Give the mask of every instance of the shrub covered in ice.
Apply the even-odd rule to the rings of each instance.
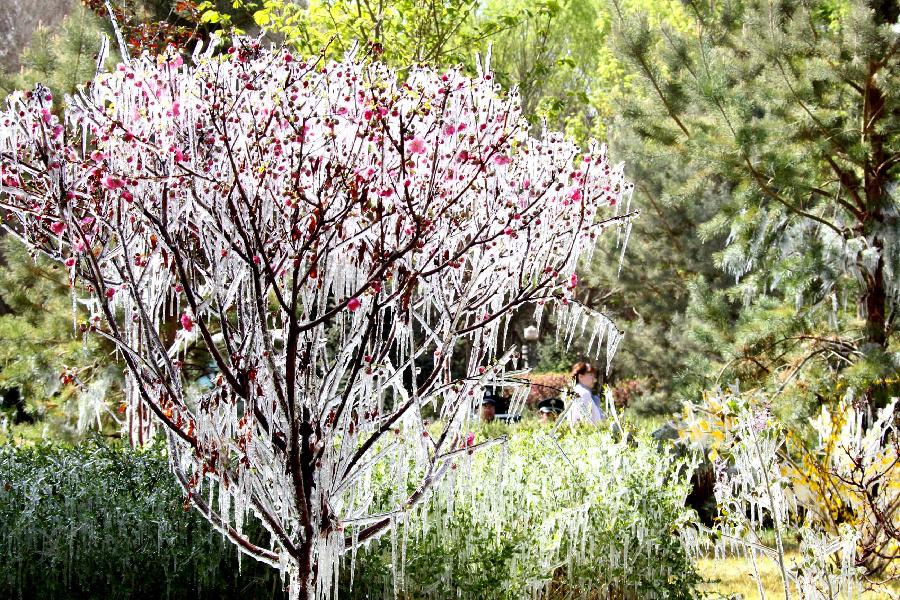
[[[708,450],[716,470],[715,494],[720,517],[714,532],[717,552],[735,551],[750,557],[754,570],[761,556],[775,561],[780,568],[785,597],[815,598],[856,597],[861,591],[899,575],[894,557],[900,547],[900,460],[896,420],[897,399],[878,409],[856,405],[848,397],[830,410],[823,406],[820,417],[811,422],[812,440],[806,439],[800,432],[788,430],[771,415],[764,395],[722,393],[708,396],[702,404],[687,407],[682,438]],[[796,534],[800,541],[800,555],[794,560],[785,556],[784,538]],[[775,544],[764,543],[762,530],[773,527]]]
[[[656,449],[655,443],[640,437],[628,444],[609,431],[584,430],[549,439],[549,427],[521,425],[511,431],[494,425],[473,430],[474,443],[507,433],[510,439],[505,457],[488,453],[460,454],[448,475],[447,489],[419,505],[414,514],[397,522],[396,536],[387,535],[343,556],[338,596],[347,600],[394,597],[395,581],[401,597],[411,600],[444,600],[450,591],[459,600],[517,600],[530,597],[570,598],[575,597],[696,598],[697,575],[679,530],[693,515],[683,504],[688,474]],[[167,476],[166,453],[160,445],[134,450],[100,442],[75,447],[0,448],[0,596],[29,598],[85,596],[108,598],[160,597],[223,598],[270,597],[280,587],[276,573],[245,559],[239,570],[234,549],[192,511],[186,513],[178,485]],[[394,502],[389,487],[389,465],[381,464],[373,471],[373,485],[383,490],[374,503],[387,510]],[[252,515],[244,525],[248,533],[261,533],[262,525]],[[409,471],[408,480],[414,486],[416,474]]]

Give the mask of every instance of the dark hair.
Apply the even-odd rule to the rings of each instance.
[[[592,373],[596,372],[592,365],[588,362],[578,362],[573,365],[570,373],[573,378],[577,381],[578,377],[584,374]]]

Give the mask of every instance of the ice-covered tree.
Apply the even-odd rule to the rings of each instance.
[[[50,111],[51,97],[45,87],[12,96],[0,119],[0,204],[5,228],[67,267],[74,293],[87,303],[92,317],[80,326],[113,342],[127,368],[127,428],[134,443],[143,443],[160,427],[168,443],[172,468],[191,503],[243,552],[287,572],[292,598],[323,597],[332,589],[340,555],[400,523],[462,456],[476,450],[464,426],[483,387],[510,380],[504,326],[518,307],[557,305],[564,328],[595,326],[592,344],[614,350],[621,336],[609,320],[573,302],[578,260],[590,255],[600,232],[631,219],[624,209],[632,188],[598,145],[584,151],[555,133],[529,138],[515,94],[501,95],[487,68],[476,78],[418,68],[402,81],[383,64],[350,56],[341,62],[302,59],[246,40],[224,52],[198,51],[188,65],[177,55],[138,58],[102,75],[68,101],[64,124]],[[400,499],[388,513],[370,514],[375,494],[370,473],[377,464],[390,464]],[[185,378],[183,358],[191,347],[207,352],[213,373],[206,388]],[[269,540],[249,539],[241,530],[248,509],[257,515],[270,534]],[[465,374],[450,372],[451,358],[464,345],[469,353]],[[428,405],[439,415],[440,429],[425,429],[422,411]],[[418,484],[407,489],[408,474],[416,473]]]

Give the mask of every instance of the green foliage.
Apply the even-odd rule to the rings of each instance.
[[[510,436],[506,450],[489,449],[460,457],[445,485],[453,485],[451,500],[439,491],[420,509],[422,518],[412,517],[398,525],[400,539],[407,532],[403,589],[407,598],[445,598],[448,588],[464,599],[512,599],[529,597],[538,589],[548,589],[551,598],[591,597],[692,598],[699,580],[677,532],[695,516],[684,504],[689,485],[677,473],[678,465],[656,450],[656,443],[643,435],[625,442],[610,431],[585,430],[561,435],[555,442],[549,428],[532,423],[508,427],[493,424],[476,434],[476,442],[504,433]],[[393,540],[389,536],[357,556],[352,598],[382,597],[390,584],[388,559]],[[383,509],[392,509],[391,498],[385,498]]]
[[[609,432],[585,431],[564,434],[555,445],[540,426],[509,429],[496,425],[477,433],[479,438],[505,433],[511,436],[506,452],[496,447],[471,455],[461,454],[446,483],[455,485],[449,497],[438,493],[396,530],[396,539],[389,533],[344,560],[340,595],[349,599],[392,597],[391,545],[405,543],[400,597],[409,599],[445,598],[449,588],[460,598],[494,600],[530,597],[533,590],[548,584],[551,598],[587,597],[590,592],[612,597],[691,598],[698,578],[676,531],[694,515],[682,506],[688,488],[671,461],[646,437],[625,443]],[[235,551],[193,511],[184,511],[182,495],[168,470],[164,450],[157,446],[139,452],[94,441],[72,448],[46,446],[0,448],[0,595],[5,597],[102,598],[283,598],[276,572],[245,558],[239,573]],[[260,525],[251,517],[244,528],[253,536],[261,535]],[[390,493],[380,500],[387,510],[394,499]]]
[[[121,395],[114,392],[121,378],[121,372],[107,356],[111,349],[99,343],[96,337],[82,338],[73,319],[84,312],[74,308],[63,268],[46,260],[32,258],[21,244],[9,237],[0,240],[0,340],[0,395],[19,398],[19,404],[0,405],[0,417],[8,420],[10,428],[6,435],[37,440],[46,433],[55,438],[71,439],[100,419],[101,429],[110,426],[111,415],[107,413],[107,405]]]
[[[255,562],[244,560],[240,569],[235,550],[195,512],[185,512],[180,491],[175,486],[162,448],[133,451],[93,441],[73,448],[45,445],[27,448],[8,446],[0,448],[0,597],[15,598],[73,599],[78,598],[282,598],[277,573]]]
[[[480,2],[473,0],[455,0],[444,2],[433,0],[401,0],[393,2],[369,2],[362,0],[314,0],[304,5],[286,0],[234,0],[231,9],[223,9],[210,2],[200,2],[201,22],[219,25],[224,34],[231,33],[236,15],[249,14],[257,27],[264,29],[270,37],[294,45],[305,54],[317,54],[322,51],[332,56],[344,55],[357,41],[363,46],[362,51],[371,53],[392,64],[404,67],[417,63],[429,63],[434,65],[473,64],[474,50],[486,39],[509,29],[516,23],[517,17],[505,14],[498,18],[482,20],[475,18],[480,9]]]
[[[896,10],[884,3],[871,6],[862,1],[798,3],[736,0],[661,12],[659,20],[625,2],[612,0],[609,11],[615,15],[611,38],[618,59],[628,68],[633,93],[622,96],[621,117],[614,125],[613,150],[657,167],[653,157],[666,157],[660,169],[639,168],[637,201],[657,232],[672,238],[670,252],[638,230],[636,254],[653,247],[656,264],[646,262],[656,294],[675,309],[660,312],[671,323],[658,331],[682,349],[672,364],[651,356],[650,371],[676,374],[669,386],[679,397],[695,397],[706,386],[740,380],[745,387],[768,386],[782,404],[812,407],[829,400],[829,392],[846,368],[869,376],[852,378],[854,386],[872,400],[887,373],[896,368],[897,338],[894,323],[898,308],[897,178],[900,161],[897,84],[900,74]],[[671,226],[677,210],[692,214],[688,230]],[[679,267],[679,276],[658,264],[660,255]],[[629,262],[624,276],[649,272]],[[682,293],[659,286],[662,281],[682,286]],[[637,299],[634,307],[646,319],[644,299]],[[641,289],[632,282],[624,285],[626,292]],[[856,364],[882,365],[877,368],[854,368]]]
[[[514,29],[511,34],[494,36],[489,40],[492,46],[492,66],[503,86],[518,88],[524,113],[533,125],[539,125],[543,118],[553,127],[564,131],[583,141],[596,126],[598,112],[591,107],[589,95],[596,92],[595,76],[602,53],[596,52],[605,37],[600,27],[601,15],[597,0],[554,0],[538,2],[488,2],[481,18],[509,23]]]

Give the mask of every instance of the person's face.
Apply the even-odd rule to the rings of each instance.
[[[494,420],[496,414],[496,410],[493,404],[486,403],[481,405],[481,417],[482,421],[486,422],[490,422]]]
[[[596,374],[593,370],[582,374],[578,376],[578,382],[582,385],[590,389],[596,382]]]
[[[555,422],[557,418],[557,414],[551,410],[550,412],[542,411],[540,414],[540,421],[542,424],[551,423]]]

